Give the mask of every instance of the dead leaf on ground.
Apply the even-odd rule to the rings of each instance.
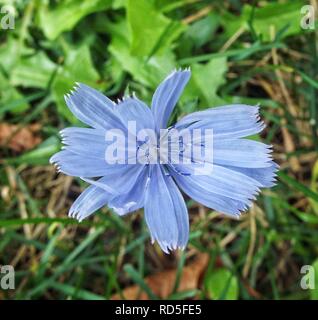
[[[181,292],[195,289],[199,288],[200,282],[205,271],[207,267],[209,259],[209,255],[202,253],[197,256],[196,260],[187,266],[184,267],[182,273],[177,291],[177,292]],[[171,294],[172,294],[177,274],[177,269],[173,269],[154,274],[145,278],[145,283],[147,284],[154,294],[163,299],[167,298]],[[123,290],[122,293],[123,297],[128,300],[148,300],[149,298],[147,294],[143,290],[142,292],[138,285],[133,285]],[[111,297],[112,300],[121,300],[122,298],[120,294],[116,294]]]
[[[17,152],[20,152],[32,149],[41,142],[41,138],[37,134],[41,126],[38,124],[32,124],[28,126],[20,128],[16,125],[5,123],[0,123],[0,147],[7,147]]]

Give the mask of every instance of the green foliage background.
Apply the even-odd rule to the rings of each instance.
[[[153,294],[144,281],[145,276],[170,268],[177,268],[178,275],[190,260],[201,253],[207,253],[211,259],[201,286],[193,290],[173,293],[169,298],[258,299],[305,299],[318,297],[317,290],[300,289],[300,266],[315,263],[318,251],[318,230],[317,93],[318,87],[317,30],[305,30],[300,27],[301,7],[316,2],[297,0],[289,1],[119,0],[2,1],[0,5],[10,4],[14,9],[15,29],[0,31],[0,122],[17,125],[21,128],[33,123],[40,124],[42,143],[32,150],[21,153],[14,152],[5,144],[0,145],[0,265],[13,264],[16,270],[16,290],[0,291],[0,298],[19,299],[107,299],[130,284],[137,283],[154,298]],[[48,163],[48,158],[60,148],[58,133],[65,126],[80,125],[66,107],[63,96],[78,82],[83,82],[100,90],[114,100],[134,91],[149,104],[153,92],[160,81],[175,68],[189,66],[192,71],[192,77],[173,115],[174,119],[195,110],[233,103],[260,104],[262,115],[268,125],[264,134],[254,137],[274,145],[275,159],[281,166],[277,187],[263,192],[252,209],[238,221],[233,221],[188,200],[191,223],[191,235],[187,251],[165,256],[156,246],[152,246],[140,213],[121,219],[105,207],[92,218],[80,224],[67,217],[67,210],[85,185],[77,179],[58,175]]]

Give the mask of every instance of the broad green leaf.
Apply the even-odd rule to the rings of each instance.
[[[182,36],[181,40],[178,47],[178,52],[180,52],[181,56],[192,56],[193,49],[197,49],[208,43],[210,41],[215,37],[215,32],[219,25],[220,18],[216,13],[212,13],[204,18],[197,21],[191,24]]]
[[[303,5],[304,5],[304,1],[300,1],[294,0],[295,1],[284,3],[277,3],[269,4],[264,7],[260,9],[255,10],[255,14],[253,24],[255,31],[263,36],[263,40],[268,41],[272,40],[270,28],[274,28],[275,32],[276,33],[286,27],[288,28],[284,34],[286,36],[296,34],[301,32],[300,22],[301,16],[300,11]],[[252,10],[251,6],[246,5],[244,9],[243,15],[247,18],[251,16]]]
[[[224,34],[225,38],[229,38],[235,34],[240,28],[243,28],[244,30],[248,30],[248,25],[246,19],[243,15],[237,16],[227,11],[224,11],[220,17],[221,25],[223,26],[224,30]]]
[[[179,22],[171,20],[158,11],[156,8],[154,0],[141,0],[137,1],[133,0],[127,0],[127,18],[132,35],[131,48],[131,54],[138,56],[148,56],[152,55],[158,51],[161,52],[165,51],[178,36],[187,28]]]
[[[0,65],[4,71],[5,70],[9,75],[13,68],[18,62],[19,58],[19,54],[24,56],[34,54],[34,49],[29,48],[24,46],[20,47],[19,41],[12,36],[8,36],[8,37],[0,47]]]
[[[226,102],[216,94],[219,87],[225,83],[225,79],[224,75],[227,70],[226,58],[216,58],[211,60],[206,64],[202,64],[196,63],[191,65],[192,76],[190,81],[181,99],[182,103],[192,100],[200,99],[200,108],[214,107],[221,105]]]
[[[238,281],[236,277],[228,270],[224,268],[220,269],[214,270],[213,269],[206,279],[206,288],[210,298],[212,299],[233,300],[237,300],[239,291],[238,285]]]
[[[290,2],[278,3],[270,3],[260,8],[255,8],[254,13],[254,17],[252,12],[253,8],[249,5],[244,6],[240,17],[237,17],[226,11],[222,17],[222,23],[228,36],[233,35],[238,29],[243,28],[247,31],[249,27],[247,23],[251,20],[253,28],[258,35],[261,35],[264,41],[272,41],[271,29],[275,30],[275,34],[283,29],[287,28],[283,35],[283,37],[300,33],[302,30],[300,26],[301,13],[301,9],[305,2],[301,0],[295,0]],[[253,20],[250,19],[253,15]]]
[[[160,55],[154,55],[148,60],[143,57],[132,56],[130,52],[130,37],[127,25],[125,21],[122,21],[114,25],[109,24],[109,30],[111,30],[113,37],[108,49],[111,54],[112,58],[116,60],[121,66],[123,70],[131,74],[135,80],[154,89],[159,83],[162,80],[175,68],[175,56],[169,49]]]
[[[25,99],[24,99],[23,95],[19,93],[17,89],[15,89],[9,82],[0,70],[0,115],[4,112],[9,111],[16,113],[25,111],[29,106],[29,105]],[[13,107],[8,108],[9,103]]]
[[[43,1],[39,2],[38,13],[37,18],[38,24],[43,31],[46,36],[49,40],[53,40],[57,38],[62,32],[71,30],[83,17],[92,13],[105,10],[105,9],[109,8],[112,3],[112,0],[92,0],[88,1],[68,0],[64,0],[59,2],[55,7],[51,7],[47,1]]]
[[[125,7],[127,3],[127,0],[113,0],[112,7],[114,9],[119,9]]]
[[[30,87],[39,88],[45,89],[47,86],[52,76],[56,69],[56,64],[51,61],[42,50],[38,52],[34,56],[21,58],[17,65],[13,69],[11,75],[11,81],[13,85],[18,86]]]
[[[78,122],[78,121],[71,112],[70,112],[65,103],[64,96],[67,93],[73,88],[76,82],[81,82],[93,87],[98,87],[97,83],[100,77],[93,64],[91,58],[90,52],[88,46],[84,46],[68,51],[63,67],[59,69],[52,87],[52,93],[54,98],[57,105],[58,110],[61,115],[70,121],[74,123]]]

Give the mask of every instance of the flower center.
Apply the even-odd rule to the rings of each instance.
[[[148,140],[149,141],[143,142],[137,147],[137,160],[139,163],[148,164],[154,164],[158,163],[160,152],[158,145]]]

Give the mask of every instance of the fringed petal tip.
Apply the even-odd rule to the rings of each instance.
[[[157,243],[160,247],[164,253],[169,254],[175,251],[179,250],[184,251],[185,248],[187,244],[181,245],[179,245],[175,243],[170,243],[166,241],[154,240],[156,239],[151,238],[151,244],[154,245],[156,241]]]
[[[120,122],[118,118],[114,112],[114,102],[107,97],[99,91],[84,84],[80,83],[76,83],[70,92],[64,95],[65,102],[70,110],[74,115],[78,119],[82,122],[89,126],[94,128],[107,129],[116,127],[119,125],[120,127]]]
[[[83,194],[88,191],[84,191],[75,201],[72,205],[69,210],[68,215],[71,218],[73,218],[79,221],[80,222],[84,219],[82,216],[82,212],[81,208],[83,205],[83,201],[86,197]]]
[[[235,212],[230,213],[230,214],[226,212],[220,211],[215,210],[217,212],[223,216],[237,221],[240,220],[241,216],[245,213],[252,207],[253,203],[252,201],[247,201],[246,203],[242,204],[236,208]],[[250,200],[257,200],[255,199],[254,198]]]
[[[63,96],[68,106],[71,102],[70,101],[74,95],[78,94],[82,94],[84,92],[88,92],[90,91],[92,95],[94,93],[93,89],[88,86],[84,84],[79,82],[75,82],[75,84],[71,90]],[[125,95],[121,98],[117,98],[117,102],[114,101],[109,99],[109,103],[110,101],[115,106],[122,103],[127,100],[130,99],[135,99],[140,101],[137,96],[135,91],[133,91],[129,94]],[[190,71],[190,68],[185,68],[187,69],[181,70],[182,69],[176,70],[170,74],[169,75],[168,77],[174,73],[175,72],[186,72]]]
[[[162,167],[160,166],[153,166],[151,176],[146,193],[145,202],[145,219],[151,236],[152,242],[156,241],[165,253],[185,247],[188,241],[189,235],[189,219],[187,209],[182,195],[171,176],[166,176]]]
[[[57,172],[61,172],[60,161],[59,152],[55,154],[49,159],[49,163],[56,167]]]
[[[74,207],[73,206],[69,209],[68,216],[71,218],[73,218],[80,222],[84,219],[82,219],[80,217],[80,210],[76,211]]]
[[[180,73],[187,74],[190,78],[191,74],[191,72],[190,65],[189,67],[182,69],[181,67],[177,69],[176,67],[173,71],[168,74],[164,81],[169,79],[179,73],[182,74]]]
[[[66,174],[68,173],[64,172],[62,168],[63,164],[63,156],[62,158],[61,153],[64,151],[61,151],[55,154],[49,159],[49,163],[53,165],[56,169],[57,173],[62,173]],[[62,146],[62,150],[63,148],[65,146]]]
[[[75,219],[80,223],[84,221],[87,217],[85,213],[80,210],[76,211],[73,208],[72,212],[70,208],[68,215],[71,218]]]
[[[72,104],[71,99],[78,94],[82,94],[81,90],[82,91],[84,91],[84,87],[85,85],[78,82],[75,82],[75,85],[70,89],[68,93],[64,94],[64,99],[67,105]]]
[[[126,101],[130,99],[136,100],[140,102],[142,101],[137,97],[137,96],[135,91],[132,91],[132,92],[125,95],[120,98],[117,98],[117,103],[114,102],[115,105],[118,105],[125,102]]]
[[[69,217],[73,218],[81,222],[95,212],[107,204],[111,196],[103,190],[99,188],[94,186],[90,186],[82,192],[72,205],[68,212]]]
[[[168,122],[172,112],[184,89],[190,78],[191,74],[190,69],[179,70],[175,70],[168,75],[160,84],[157,88],[153,96],[151,104],[151,108],[155,118],[156,122],[157,130],[159,130],[167,127]]]
[[[279,170],[279,165],[272,161],[271,160],[272,168],[266,168],[267,170],[271,169],[271,172],[270,172],[268,177],[267,178],[266,183],[259,183],[258,181],[258,185],[260,184],[260,185],[255,191],[249,198],[249,200],[237,207],[237,211],[233,214],[233,213],[229,214],[224,212],[219,212],[226,216],[239,220],[241,216],[251,208],[253,204],[253,201],[256,201],[257,196],[261,193],[261,189],[274,187],[277,183],[277,173]],[[257,182],[256,179],[255,182]]]

